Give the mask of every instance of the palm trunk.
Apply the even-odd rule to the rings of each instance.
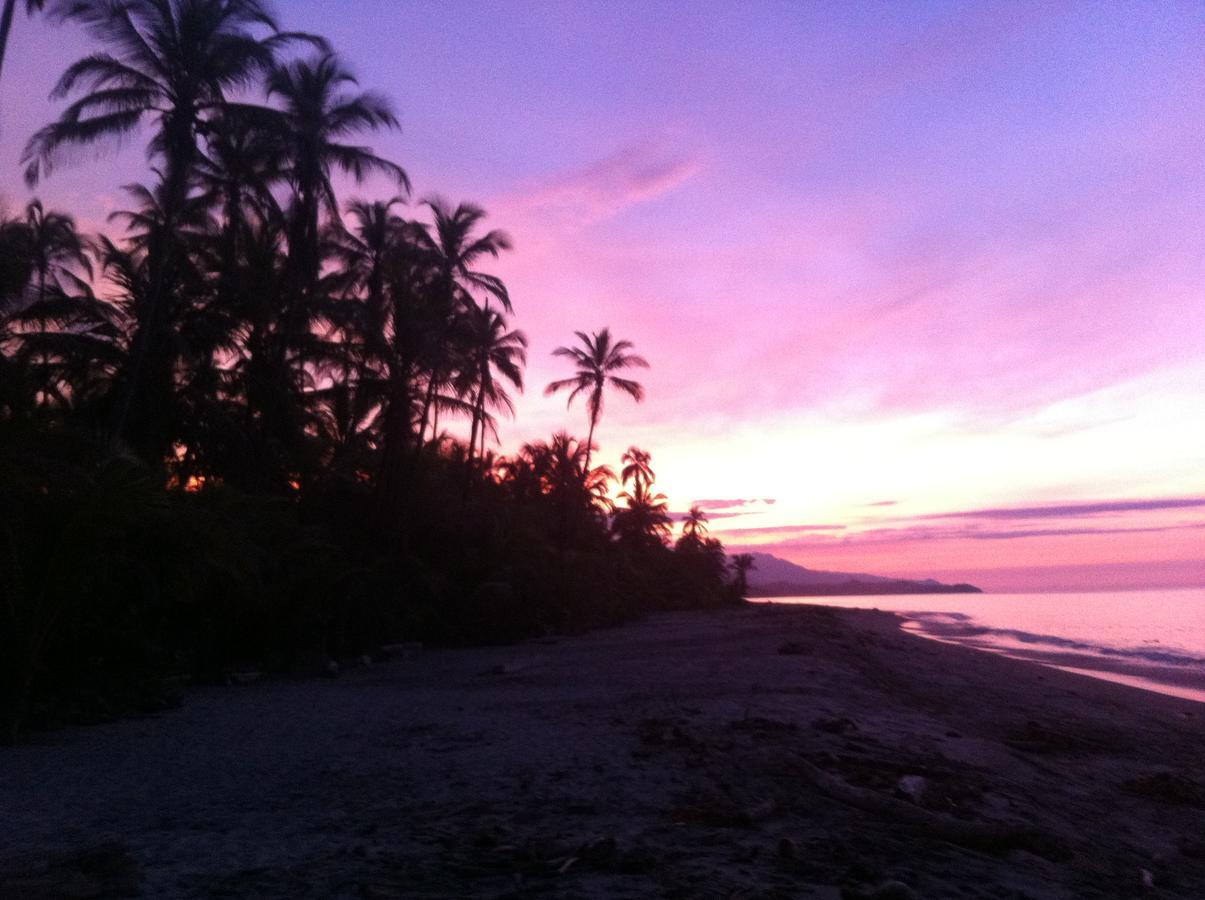
[[[2,15],[0,15],[0,73],[2,73],[6,52],[7,45],[9,41],[12,26],[15,12],[16,0],[5,0]]]
[[[434,438],[438,423],[438,409],[434,404],[435,395],[437,388],[437,370],[433,369],[429,376],[424,398],[423,408],[420,420],[417,447],[420,451],[424,445],[427,426],[434,419],[432,426],[432,438]],[[432,416],[434,406],[434,416]]]
[[[585,470],[583,474],[583,482],[588,478],[593,446],[593,438],[599,414],[601,399],[601,387],[595,391],[590,403],[590,424],[588,432],[586,457],[585,462]]]
[[[596,424],[596,418],[592,416],[590,422],[590,426],[588,431],[587,448],[584,470],[584,476],[588,477],[590,466],[592,451],[592,440]]]
[[[131,414],[136,409],[142,414],[137,436],[138,450],[145,456],[158,455],[165,447],[149,445],[160,443],[145,431],[149,420],[155,420],[154,410],[147,410],[147,363],[153,351],[160,352],[171,322],[165,297],[177,216],[188,196],[188,177],[196,151],[195,139],[190,122],[186,128],[174,127],[176,133],[169,135],[167,172],[164,183],[163,220],[157,233],[152,234],[148,249],[147,263],[149,276],[144,321],[138,323],[132,343],[126,383],[115,409],[112,425],[113,438],[120,440],[126,436]],[[166,377],[171,377],[170,366]]]
[[[474,398],[470,439],[468,446],[467,464],[469,473],[471,473],[474,454],[477,442],[478,431],[480,416],[481,399],[485,388],[481,388],[478,392],[477,398]]]

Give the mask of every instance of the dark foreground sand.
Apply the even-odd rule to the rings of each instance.
[[[755,605],[721,613],[660,616],[639,625],[520,647],[430,652],[325,680],[271,681],[192,693],[182,709],[154,718],[43,735],[0,753],[0,897],[101,896],[298,898],[481,897],[1205,897],[1205,706],[907,636],[883,613]]]

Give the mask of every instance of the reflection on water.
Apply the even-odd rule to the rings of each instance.
[[[851,608],[872,608],[898,613],[906,618],[905,629],[923,636],[1040,663],[1112,681],[1205,702],[1205,589],[1081,593],[775,598],[774,602],[806,603]]]

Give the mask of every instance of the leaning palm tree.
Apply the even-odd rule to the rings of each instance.
[[[83,23],[102,48],[70,65],[52,93],[58,99],[81,93],[54,122],[38,131],[25,148],[26,178],[32,184],[51,172],[65,150],[106,141],[116,142],[138,130],[147,120],[153,124],[148,150],[162,179],[157,193],[162,209],[161,227],[148,239],[148,294],[137,325],[123,391],[112,423],[115,436],[122,437],[132,411],[139,414],[144,422],[154,417],[141,408],[147,400],[148,358],[163,354],[173,323],[172,310],[165,309],[172,294],[173,269],[181,252],[174,235],[178,217],[186,204],[200,155],[199,138],[226,107],[229,94],[245,88],[273,66],[278,49],[301,36],[281,33],[260,0],[96,0],[65,3],[64,14]],[[160,384],[149,389],[151,395],[165,392]],[[151,454],[164,448],[143,446]],[[268,30],[267,37],[258,37],[256,31]]]
[[[604,389],[609,386],[618,389],[640,402],[644,395],[643,387],[638,382],[611,374],[630,368],[649,368],[646,359],[632,353],[633,344],[626,340],[614,341],[608,327],[589,335],[583,332],[574,332],[583,346],[577,347],[557,347],[552,355],[571,359],[577,365],[577,372],[573,377],[552,382],[545,388],[545,395],[550,396],[562,390],[571,389],[568,401],[570,405],[579,394],[585,394],[589,421],[589,430],[587,438],[585,469],[589,469],[590,456],[593,449],[593,436],[603,409]]]

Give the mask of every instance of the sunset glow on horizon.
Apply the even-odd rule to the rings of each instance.
[[[362,0],[337,20],[321,0],[276,3],[290,29],[327,33],[362,82],[396,100],[403,130],[373,137],[377,152],[404,165],[416,185],[407,216],[431,193],[482,204],[516,248],[488,268],[506,281],[531,349],[516,423],[500,423],[503,453],[562,428],[585,437],[585,410],[541,391],[567,370],[550,352],[577,331],[610,327],[650,360],[644,404],[610,395],[597,435],[600,462],[616,466],[628,445],[645,447],[675,513],[701,503],[728,550],[760,549],[812,568],[973,582],[989,590],[1205,585],[1205,7],[1200,4],[697,4],[582,4],[451,3],[441,8]],[[82,31],[19,18],[6,67],[0,138],[0,189],[10,213],[35,195],[21,182],[21,148],[63,105],[46,99],[65,66],[90,50]],[[86,156],[47,179],[35,191],[48,207],[74,209],[86,231],[99,231],[125,199],[111,187],[144,177],[143,144],[132,140],[117,153]],[[382,194],[369,184],[344,196]]]

